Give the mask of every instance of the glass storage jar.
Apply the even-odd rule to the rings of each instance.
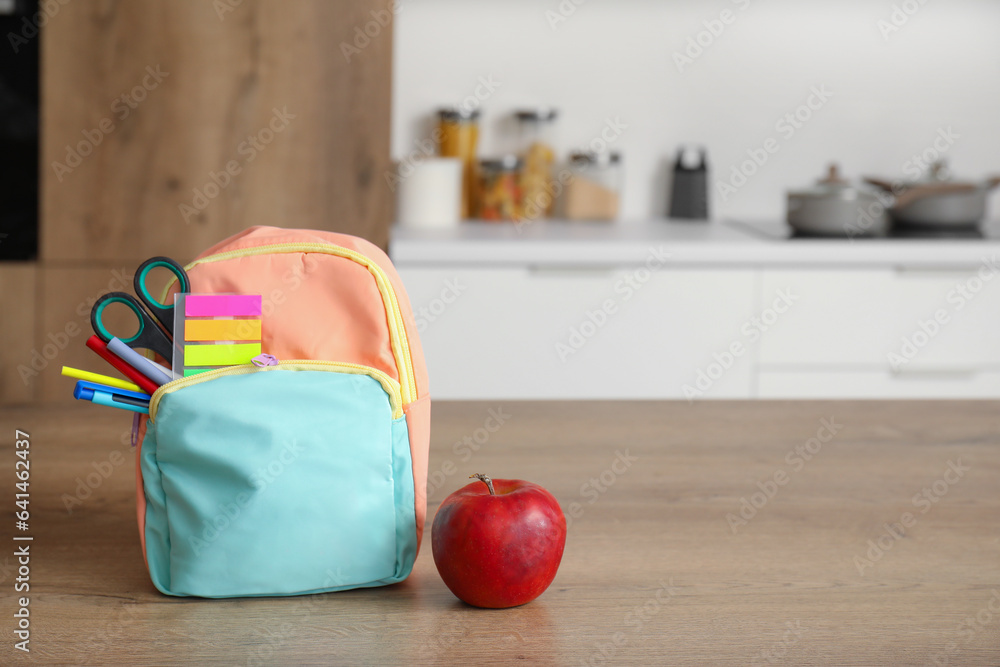
[[[521,219],[532,220],[550,217],[553,206],[553,169],[555,158],[553,146],[555,122],[558,116],[557,110],[543,106],[542,108],[520,110],[514,113],[518,124],[519,152],[523,162],[520,180],[522,202],[520,212]]]
[[[567,220],[593,220],[612,221],[618,217],[621,191],[621,155],[617,152],[598,153],[594,152],[575,152],[570,154],[569,167],[569,178],[564,190],[563,214]]]
[[[478,169],[476,198],[478,206],[477,217],[483,220],[493,221],[519,220],[521,197],[519,180],[522,163],[521,159],[512,154],[501,158],[480,160]]]
[[[443,108],[438,111],[437,139],[439,156],[459,158],[463,164],[461,217],[466,220],[475,212],[474,191],[477,147],[479,132],[479,109]]]

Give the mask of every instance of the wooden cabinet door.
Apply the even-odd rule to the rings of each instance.
[[[185,262],[213,243],[251,225],[272,225],[333,230],[356,234],[385,247],[392,202],[384,174],[390,169],[389,143],[393,6],[383,0],[300,0],[290,3],[265,0],[172,0],[128,3],[86,2],[61,3],[43,31],[42,74],[42,201],[41,256],[43,261],[102,261],[141,260],[161,253]]]

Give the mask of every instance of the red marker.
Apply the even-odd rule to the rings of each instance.
[[[153,394],[158,389],[158,385],[126,363],[119,357],[110,351],[105,343],[96,335],[92,335],[86,342],[87,347],[92,350],[107,361],[119,371],[142,389],[146,393]]]

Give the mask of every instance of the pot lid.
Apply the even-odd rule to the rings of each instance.
[[[860,196],[871,198],[877,196],[877,191],[866,185],[855,185],[843,178],[836,163],[831,163],[825,177],[817,181],[815,185],[799,190],[791,191],[787,194],[792,197],[856,199]]]

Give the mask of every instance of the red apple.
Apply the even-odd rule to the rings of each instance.
[[[487,475],[475,474],[478,480],[453,493],[445,499],[436,513],[432,527],[432,548],[435,564],[446,585],[460,599],[473,606],[488,608],[506,608],[524,604],[538,597],[554,579],[564,550],[566,535],[566,521],[558,502],[547,490],[535,484],[519,480],[490,479]]]

